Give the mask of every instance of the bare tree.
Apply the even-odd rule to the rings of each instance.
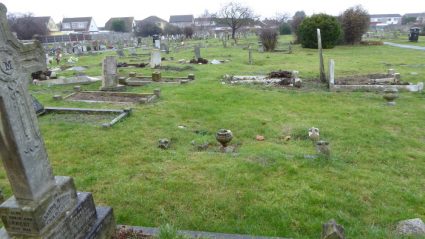
[[[276,12],[274,17],[272,18],[279,24],[281,24],[288,21],[290,17],[289,13],[283,12]]]
[[[217,15],[218,18],[217,21],[229,26],[231,28],[232,32],[232,39],[235,39],[235,35],[237,30],[253,21],[256,17],[255,17],[252,9],[239,3],[235,2],[230,2],[221,8],[221,9]]]
[[[47,26],[42,24],[39,22],[34,20],[33,15],[32,13],[28,13],[20,15],[19,15],[12,13],[7,15],[8,23],[10,28],[12,32],[16,32],[17,36],[18,39],[23,40],[28,40],[32,39],[35,35],[46,35],[48,32]]]

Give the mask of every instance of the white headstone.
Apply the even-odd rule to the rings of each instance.
[[[156,68],[161,66],[161,55],[159,50],[157,49],[153,49],[155,50],[152,50],[151,56],[151,60],[150,64],[151,68]]]

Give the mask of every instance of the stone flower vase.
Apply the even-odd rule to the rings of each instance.
[[[227,147],[228,143],[232,140],[233,136],[232,132],[230,130],[224,129],[220,129],[216,134],[216,139],[224,148]]]
[[[387,101],[387,105],[394,105],[396,104],[395,99],[399,97],[397,88],[393,87],[389,87],[391,88],[387,88],[383,91],[384,93],[383,98]]]

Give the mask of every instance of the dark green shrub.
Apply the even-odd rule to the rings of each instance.
[[[360,6],[356,6],[348,9],[344,11],[344,12],[340,17],[341,27],[342,27],[344,43],[347,44],[359,44],[362,39],[362,35],[367,32],[369,27],[370,19],[368,12]]]
[[[279,29],[280,35],[290,35],[292,33],[291,29],[291,25],[288,23],[285,22],[283,23],[279,26]]]
[[[183,31],[186,39],[192,38],[194,31],[192,27],[184,27]]]
[[[278,34],[276,30],[274,29],[266,28],[261,30],[260,36],[259,36],[265,51],[274,51],[276,47],[278,40]]]
[[[305,18],[301,24],[299,29],[301,40],[300,38],[301,43],[304,48],[318,48],[317,37],[317,29],[320,29],[321,31],[322,44],[323,48],[333,48],[337,43],[341,33],[341,27],[336,17],[331,16],[326,14],[316,14],[309,17]]]
[[[145,37],[154,35],[158,35],[162,34],[163,31],[162,30],[159,26],[154,23],[150,22],[141,22],[137,24],[135,28],[135,35],[138,36]]]
[[[112,31],[119,32],[125,32],[126,30],[125,21],[123,20],[116,20],[112,21],[112,26],[111,24]]]

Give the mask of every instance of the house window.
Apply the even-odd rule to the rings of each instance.
[[[70,23],[63,23],[62,25],[63,29],[70,29],[71,28]]]

